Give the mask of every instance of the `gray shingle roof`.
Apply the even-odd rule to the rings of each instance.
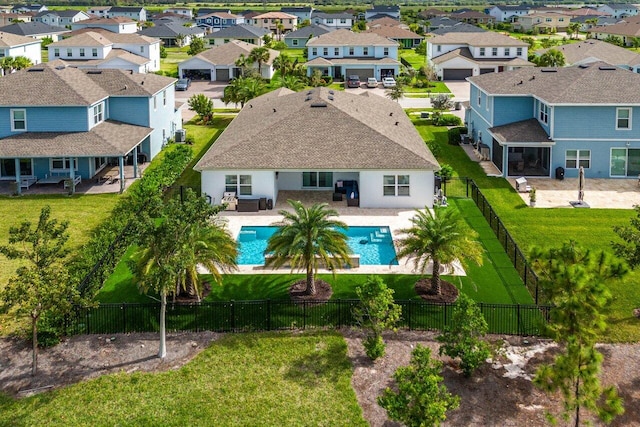
[[[223,38],[234,39],[262,37],[266,34],[272,33],[268,30],[260,27],[256,27],[252,25],[244,24],[238,24],[207,35],[204,37],[209,39],[214,38]]]
[[[501,73],[492,73],[468,78],[468,80],[490,95],[509,95],[536,96],[551,104],[615,104],[619,105],[640,104],[640,74],[618,68],[602,62],[598,62],[585,66],[578,66],[558,68],[549,68],[529,67]]]
[[[409,30],[407,30],[397,26],[381,25],[382,26],[377,26],[365,31],[365,32],[370,33],[374,33],[379,35],[383,37],[395,39],[424,39],[424,37]]]
[[[15,34],[2,32],[0,30],[0,47],[10,47],[23,45],[36,43],[37,42],[41,42],[40,40],[36,40],[33,38]]]
[[[640,54],[636,53],[632,51],[600,40],[593,39],[590,39],[571,44],[556,46],[552,48],[539,50],[534,53],[541,55],[550,49],[554,49],[563,53],[567,64],[572,64],[591,59],[590,62],[603,61],[613,65],[625,65],[634,66],[640,63]]]
[[[21,22],[8,25],[0,28],[0,31],[19,35],[28,36],[47,34],[57,34],[71,31],[62,27],[53,26],[39,22]]]
[[[27,132],[0,139],[0,157],[6,158],[19,157],[40,158],[66,156],[82,157],[105,156],[122,156],[127,154],[154,130],[150,128],[132,125],[114,121],[106,121],[85,132]]]
[[[353,19],[353,15],[344,12],[336,13],[314,12],[312,16],[312,20],[313,18],[334,19]]]
[[[510,143],[514,144],[521,143],[539,143],[552,144],[553,142],[540,124],[537,119],[530,119],[522,121],[516,122],[501,126],[489,128],[489,130],[494,136],[499,143]]]
[[[234,65],[241,54],[248,56],[253,49],[258,47],[258,46],[238,40],[231,40],[230,42],[219,46],[215,46],[200,53],[194,57],[208,62],[214,65]],[[266,64],[272,64],[274,60],[281,52],[269,49],[270,57]],[[190,61],[190,59],[182,62],[184,63]]]
[[[451,32],[431,38],[428,43],[435,44],[465,44],[473,46],[528,46],[528,44],[520,40],[491,31],[487,31],[483,32],[476,32],[472,33],[464,32]]]
[[[340,91],[331,91],[326,88],[314,88],[311,94],[306,91],[296,93],[286,89],[280,89],[251,100],[227,128],[196,166],[196,170],[213,169],[276,169],[375,170],[406,169],[435,170],[440,166],[399,104],[377,95],[357,95]]]
[[[430,31],[430,34],[435,35],[442,35],[447,34],[452,32],[459,33],[473,33],[486,32],[487,30],[481,28],[471,24],[456,21],[453,25],[445,26],[439,28],[434,30]]]
[[[520,66],[536,66],[532,63],[519,57],[511,58],[496,58],[488,57],[474,58],[469,49],[470,48],[458,48],[431,59],[434,64],[440,64],[457,57],[462,57],[469,61],[480,65],[481,66],[485,64],[493,66],[501,65]]]
[[[181,34],[184,35],[193,35],[204,34],[204,30],[196,26],[190,27],[186,27],[176,22],[161,22],[151,27],[148,27],[142,30],[138,31],[138,34],[150,37],[165,38],[170,38],[175,37]]]
[[[397,46],[397,42],[390,40],[385,37],[380,36],[374,33],[356,33],[347,29],[339,29],[313,38],[308,41],[307,46],[382,46]]]
[[[319,36],[327,33],[333,30],[321,25],[312,24],[312,25],[307,26],[291,32],[287,33],[284,37],[286,39],[303,38],[307,38],[310,36]]]

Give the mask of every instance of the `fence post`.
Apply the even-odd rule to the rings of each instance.
[[[412,300],[408,300],[407,307],[407,321],[409,330],[412,330],[411,321],[411,312]]]
[[[520,304],[517,304],[517,335],[521,335],[521,319]]]
[[[271,329],[271,299],[267,299],[267,330],[270,331]]]
[[[341,328],[341,299],[338,299],[337,302],[338,319],[337,323],[337,327],[340,328]]]
[[[535,296],[535,304],[538,305],[538,286],[539,282],[537,278],[536,279]]]
[[[230,302],[230,317],[229,322],[230,326],[230,330],[235,330],[235,302],[236,301],[232,300]]]
[[[443,328],[445,328],[447,327],[448,319],[448,315],[447,310],[448,312],[447,306],[448,308],[448,303],[444,303],[443,308],[443,315],[444,317]]]
[[[303,300],[303,330],[306,330],[306,313],[307,305],[306,300]]]
[[[126,316],[126,303],[122,303],[124,304],[121,304],[122,315],[123,329],[123,333],[127,333]]]

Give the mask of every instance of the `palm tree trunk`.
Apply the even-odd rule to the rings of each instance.
[[[166,302],[166,292],[164,289],[161,293],[161,298],[160,321],[160,339],[158,357],[161,358],[166,358],[166,332],[165,328]]]
[[[432,260],[433,264],[433,269],[431,283],[432,281],[432,291],[437,295],[441,295],[441,291],[440,274],[439,269],[440,271],[440,262],[437,258],[433,258]]]
[[[307,267],[306,277],[306,281],[307,285],[306,294],[309,295],[315,295],[316,293],[316,289],[315,280],[313,272],[313,268],[310,266]]]
[[[32,376],[36,376],[37,372],[37,358],[38,349],[37,326],[37,321],[38,317],[32,315]]]

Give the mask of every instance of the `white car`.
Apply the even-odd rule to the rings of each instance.
[[[367,87],[370,88],[374,88],[378,87],[378,82],[376,78],[372,77],[367,79]]]
[[[396,87],[396,82],[394,78],[392,77],[386,77],[382,79],[383,87],[386,88]]]

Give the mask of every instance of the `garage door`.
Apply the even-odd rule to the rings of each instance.
[[[355,75],[359,76],[360,81],[365,81],[370,77],[375,77],[374,73],[374,69],[346,69],[345,72],[345,76],[347,77],[351,75]]]
[[[185,78],[189,78],[193,80],[211,80],[211,70],[209,69],[184,69],[183,74]]]
[[[482,74],[492,73],[496,70],[493,68],[486,68],[482,69],[481,67],[480,72],[480,74]]]
[[[473,69],[444,69],[443,76],[444,80],[463,80],[467,77],[471,77],[473,73]]]
[[[230,80],[229,69],[216,69],[216,81],[228,81]]]

